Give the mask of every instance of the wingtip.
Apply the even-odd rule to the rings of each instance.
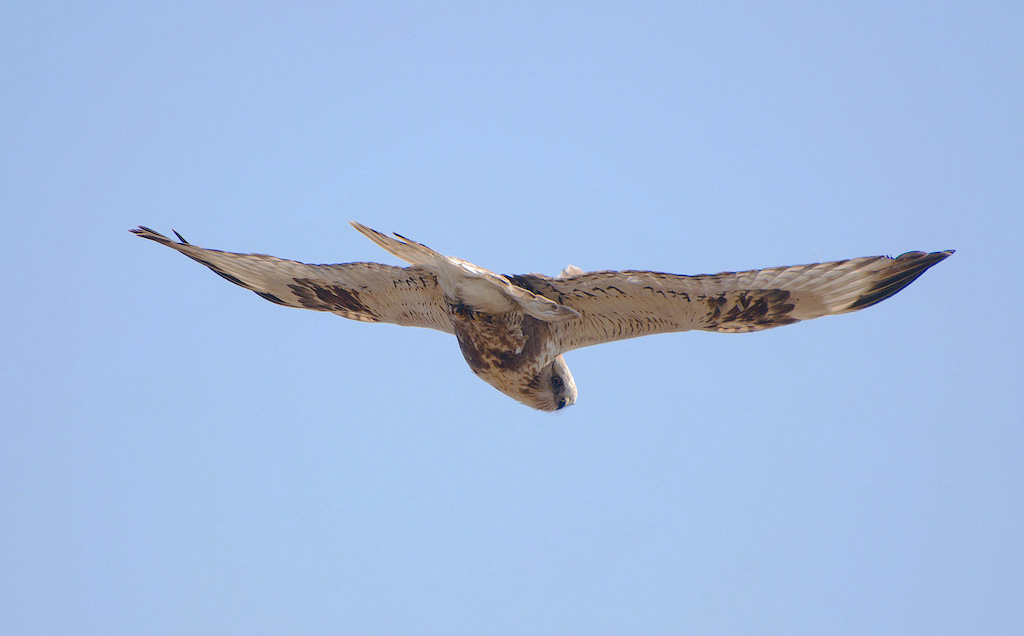
[[[165,236],[145,226],[140,226],[128,230],[136,236],[163,243],[170,242]]]
[[[137,236],[151,240],[168,246],[183,245],[190,245],[188,241],[183,238],[176,230],[172,230],[181,243],[177,243],[166,236],[148,227],[141,225],[131,229],[129,231]]]
[[[889,298],[908,286],[930,268],[953,254],[956,250],[946,250],[932,253],[918,252],[910,252],[903,254],[896,258],[889,273],[883,277],[870,289],[851,304],[848,310],[862,309],[871,306]]]

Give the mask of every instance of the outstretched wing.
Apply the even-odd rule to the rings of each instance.
[[[578,311],[581,318],[558,325],[557,331],[562,351],[637,336],[694,329],[732,333],[757,331],[822,316],[850,312],[873,305],[893,295],[908,285],[926,270],[954,252],[950,250],[935,253],[909,252],[895,259],[882,256],[858,258],[842,261],[709,275],[687,276],[645,271],[601,271],[556,278],[534,275],[512,276],[512,282]]]
[[[265,299],[284,306],[331,312],[347,318],[367,322],[384,322],[407,326],[425,327],[452,333],[451,324],[442,302],[442,295],[435,276],[427,270],[416,266],[403,268],[376,263],[361,262],[325,265],[312,265],[261,254],[242,254],[202,248],[191,245],[175,232],[181,242],[174,241],[146,227],[130,230],[135,234],[174,249],[202,264],[229,281],[254,292]]]

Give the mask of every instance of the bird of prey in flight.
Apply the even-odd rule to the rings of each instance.
[[[402,267],[370,262],[312,265],[261,254],[234,253],[192,246],[175,231],[178,242],[143,226],[130,230],[137,235],[165,245],[210,268],[224,278],[272,302],[289,307],[326,311],[354,320],[430,328],[455,335],[471,371],[498,390],[532,408],[550,412],[575,403],[578,391],[562,354],[581,347],[645,335],[692,330],[732,333],[759,331],[817,317],[850,312],[869,307],[899,292],[932,266],[951,255],[954,251],[908,252],[896,258],[877,256],[822,263],[695,276],[636,270],[585,272],[571,265],[555,278],[538,274],[501,275],[458,258],[447,256],[397,234],[389,236],[354,222],[352,226],[387,251],[411,265]]]

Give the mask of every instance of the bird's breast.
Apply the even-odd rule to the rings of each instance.
[[[477,310],[466,305],[450,305],[450,313],[454,331],[465,359],[472,370],[480,376],[495,370],[506,372],[535,372],[550,360],[545,343],[549,338],[549,329],[545,323],[526,315],[521,311],[511,311],[494,314]]]

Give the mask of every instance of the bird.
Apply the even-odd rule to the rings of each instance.
[[[445,255],[397,233],[384,234],[354,221],[351,226],[389,253],[410,265],[402,267],[372,262],[309,264],[262,254],[235,253],[193,246],[175,230],[176,241],[142,225],[130,232],[173,249],[202,264],[225,279],[279,305],[334,313],[347,319],[435,329],[455,336],[465,360],[473,373],[504,394],[536,410],[552,412],[576,403],[578,390],[563,355],[575,349],[639,336],[693,330],[723,333],[755,332],[819,317],[856,311],[876,304],[897,293],[955,251],[907,252],[897,257],[875,256],[812,264],[703,275],[683,275],[641,270],[585,272],[571,264],[555,277],[538,274],[501,275],[459,258]]]

